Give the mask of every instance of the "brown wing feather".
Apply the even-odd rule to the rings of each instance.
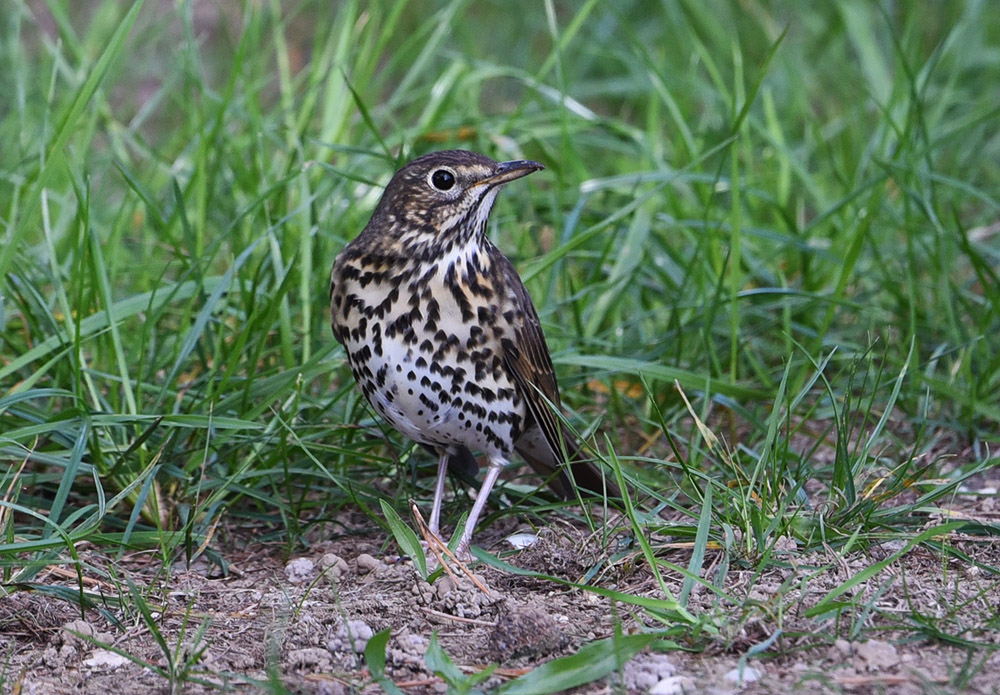
[[[503,358],[505,366],[511,374],[526,405],[528,417],[525,429],[527,434],[535,425],[541,431],[549,452],[538,451],[538,447],[517,446],[518,451],[538,473],[549,477],[549,486],[564,499],[573,496],[572,483],[564,468],[564,463],[572,466],[572,480],[580,487],[600,495],[606,493],[612,496],[620,496],[617,486],[588,461],[584,460],[579,441],[558,422],[552,406],[561,407],[560,398],[555,373],[537,314],[526,289],[508,260],[504,265],[506,285],[514,292],[519,311],[513,312],[517,318],[512,322],[513,336],[503,342]],[[564,448],[569,456],[568,462],[562,455]]]
[[[532,418],[541,429],[548,443],[555,451],[559,451],[559,425],[556,417],[546,399],[557,407],[561,405],[558,387],[551,359],[537,315],[522,284],[518,281],[516,290],[522,307],[519,320],[513,323],[514,334],[510,343],[505,343],[503,358],[506,366],[512,374]]]

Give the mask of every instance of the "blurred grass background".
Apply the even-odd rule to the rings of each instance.
[[[2,0],[0,38],[0,564],[5,582],[27,584],[47,565],[76,563],[74,545],[86,540],[113,553],[153,547],[165,563],[206,549],[220,522],[298,548],[311,524],[328,523],[336,535],[340,510],[358,505],[384,527],[377,500],[429,499],[432,480],[410,472],[435,463],[376,420],[357,392],[328,328],[328,277],[334,255],[364,226],[386,180],[402,161],[431,150],[455,147],[544,162],[546,171],[502,195],[489,232],[517,264],[537,304],[561,379],[570,421],[631,478],[645,508],[668,509],[675,521],[632,530],[651,535],[646,561],[660,563],[659,545],[676,535],[694,540],[693,573],[710,542],[733,561],[768,566],[775,543],[790,536],[803,548],[850,548],[887,534],[909,542],[926,529],[928,511],[972,476],[992,470],[1000,416],[1000,127],[1000,8],[989,2],[535,2],[155,2]]]

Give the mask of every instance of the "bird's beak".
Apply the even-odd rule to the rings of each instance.
[[[509,182],[545,168],[541,163],[530,160],[516,160],[499,163],[494,173],[477,182],[477,185],[487,185],[491,186],[503,184]]]

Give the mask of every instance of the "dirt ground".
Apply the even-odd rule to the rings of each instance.
[[[616,620],[627,634],[650,616],[629,606],[540,579],[513,575],[488,567],[475,569],[488,592],[444,575],[430,585],[421,579],[410,561],[395,555],[392,541],[382,551],[370,521],[360,516],[347,520],[360,534],[333,541],[317,540],[306,553],[283,559],[281,550],[231,528],[217,534],[216,545],[230,564],[228,575],[201,559],[191,567],[176,565],[167,576],[153,556],[138,553],[113,561],[90,546],[80,548],[87,591],[118,597],[127,577],[145,592],[171,659],[130,602],[128,610],[107,606],[123,624],[118,628],[94,609],[83,614],[70,603],[36,591],[20,591],[0,600],[0,677],[5,692],[17,694],[215,692],[221,684],[239,692],[263,692],[280,683],[294,693],[381,692],[366,670],[362,652],[372,634],[390,628],[385,673],[406,693],[444,693],[445,684],[430,672],[423,657],[433,632],[450,658],[470,674],[494,662],[501,665],[481,687],[486,691],[550,659],[576,652],[584,644],[613,635]],[[1000,582],[981,568],[917,548],[856,588],[855,600],[862,596],[876,610],[837,622],[805,615],[831,588],[899,549],[890,542],[838,561],[831,553],[804,554],[789,543],[772,569],[760,576],[733,563],[725,574],[725,591],[743,604],[738,609],[698,586],[691,595],[690,612],[719,618],[720,636],[667,651],[644,651],[611,676],[572,691],[579,693],[880,693],[997,692],[1000,687],[1000,652],[931,638],[935,631],[996,646]],[[606,558],[585,529],[554,513],[534,545],[516,553],[504,539],[520,529],[515,518],[499,521],[476,537],[476,543],[521,568],[576,581]],[[639,555],[604,566],[591,582],[635,595],[663,597]],[[990,539],[955,537],[947,542],[983,562],[1000,566],[1000,548]],[[758,659],[748,659],[740,681],[739,657],[779,628],[783,632]],[[54,566],[39,579],[45,585],[75,587],[75,573]],[[685,567],[690,556],[681,543],[660,552],[669,561]],[[992,498],[970,500],[980,514],[992,514]],[[926,615],[927,629],[915,631],[914,614]],[[709,558],[707,576],[714,577],[718,558]],[[667,576],[674,593],[684,578]]]

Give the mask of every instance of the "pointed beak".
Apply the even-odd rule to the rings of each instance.
[[[478,182],[477,185],[486,185],[493,186],[503,184],[525,176],[534,172],[545,168],[541,163],[530,160],[516,160],[499,163],[494,173]]]

